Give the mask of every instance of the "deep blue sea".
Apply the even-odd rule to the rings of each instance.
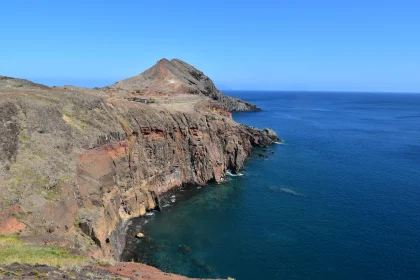
[[[134,240],[135,260],[153,265],[165,271],[196,277],[233,277],[238,280],[253,279],[406,279],[420,279],[420,94],[289,92],[246,92],[233,91],[225,93],[257,104],[264,111],[255,113],[236,113],[232,116],[236,121],[261,128],[268,127],[276,131],[285,142],[259,151],[267,154],[268,158],[253,156],[246,162],[243,176],[229,177],[228,183],[186,190],[169,199],[163,212],[150,213],[142,230],[150,239]]]

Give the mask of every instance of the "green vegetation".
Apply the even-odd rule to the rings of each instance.
[[[76,123],[69,115],[63,114],[62,119],[67,123],[72,126],[81,131],[89,127],[86,123],[80,122],[80,124]]]
[[[45,190],[44,198],[47,200],[52,201],[59,201],[59,189],[55,188],[51,189]]]
[[[15,271],[10,271],[4,270],[0,268],[0,274],[7,276],[13,276],[17,277],[20,276],[20,273]]]
[[[46,278],[48,277],[47,274],[41,273],[37,270],[36,269],[34,270],[29,274],[35,276],[39,278]]]
[[[88,264],[88,259],[86,258],[70,254],[68,251],[61,248],[49,246],[37,246],[26,244],[19,239],[17,235],[0,235],[0,264],[11,264],[15,262],[30,264],[32,265],[37,264],[43,264],[56,267],[67,268],[76,268]],[[34,275],[41,278],[42,278],[42,275]],[[35,270],[33,274],[37,274]]]

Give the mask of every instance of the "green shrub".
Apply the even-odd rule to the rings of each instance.
[[[26,244],[17,237],[14,233],[13,235],[0,235],[0,264],[11,264],[16,262],[30,264],[43,264],[56,267],[73,268],[82,266],[88,263],[88,259],[78,256],[70,254],[67,250],[61,248],[50,246],[37,246]]]

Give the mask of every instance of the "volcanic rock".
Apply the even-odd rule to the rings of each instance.
[[[131,219],[145,214],[147,210],[159,209],[161,195],[175,187],[185,184],[203,185],[210,181],[220,182],[226,175],[226,169],[236,172],[242,168],[245,160],[251,153],[254,146],[266,146],[280,140],[274,132],[268,129],[262,130],[240,124],[232,120],[229,110],[250,110],[256,106],[223,95],[215,87],[209,78],[193,67],[179,60],[162,60],[155,66],[138,76],[122,81],[111,87],[100,89],[91,89],[69,86],[51,88],[20,79],[0,78],[0,194],[0,228],[6,232],[15,231],[34,243],[66,247],[81,254],[118,260],[125,244],[126,226]],[[134,95],[146,96],[154,101],[146,103],[131,101],[126,98]],[[19,212],[7,211],[15,205],[19,208]]]

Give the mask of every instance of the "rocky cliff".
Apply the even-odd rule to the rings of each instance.
[[[244,162],[254,146],[268,145],[279,140],[276,134],[269,129],[261,130],[237,123],[231,119],[225,105],[211,96],[200,94],[194,99],[182,94],[171,95],[172,91],[156,94],[146,93],[154,98],[154,102],[148,104],[132,101],[133,88],[144,90],[148,87],[138,82],[130,88],[126,82],[121,82],[121,88],[87,89],[68,86],[64,87],[48,88],[23,81],[25,89],[19,83],[0,92],[0,208],[0,232],[19,231],[27,240],[37,243],[64,246],[95,257],[107,257],[118,259],[125,243],[125,226],[130,219],[144,214],[149,210],[159,208],[159,196],[172,188],[184,184],[205,184],[209,181],[221,182],[228,168],[234,172],[242,168]],[[145,78],[144,84],[154,84]]]

